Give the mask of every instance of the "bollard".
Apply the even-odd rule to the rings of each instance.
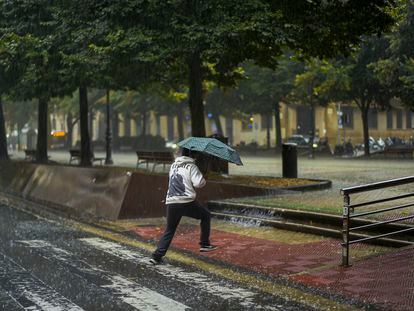
[[[285,178],[297,178],[297,145],[292,143],[286,143],[282,145],[282,156],[283,176]]]

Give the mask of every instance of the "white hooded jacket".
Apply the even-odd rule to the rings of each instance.
[[[192,157],[181,156],[176,158],[174,162],[171,166],[169,174],[169,185],[166,200],[166,204],[182,203],[186,203],[194,201],[196,197],[196,193],[194,188],[201,188],[205,186],[206,182],[202,174],[199,169],[195,164],[195,161]]]

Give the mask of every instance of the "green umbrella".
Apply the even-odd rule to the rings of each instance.
[[[239,165],[243,165],[239,156],[238,152],[222,142],[214,138],[194,137],[190,137],[178,143],[178,146],[192,150],[201,152],[206,153],[235,164]]]

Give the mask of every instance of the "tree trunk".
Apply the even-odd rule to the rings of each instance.
[[[219,136],[224,136],[223,128],[222,127],[219,114],[215,112],[213,114],[213,119],[216,125],[217,130],[217,134],[221,135]]]
[[[73,143],[72,139],[73,133],[73,125],[74,127],[73,120],[73,114],[70,112],[69,112],[66,119],[67,131],[66,144],[66,148],[71,149]]]
[[[44,98],[39,98],[38,107],[38,134],[37,141],[36,158],[36,162],[41,163],[46,163],[48,160],[47,147],[48,129],[47,131],[48,125],[48,100]]]
[[[88,106],[89,112],[88,120],[89,122],[89,127],[88,125],[89,131],[89,135],[91,143],[91,150],[93,150],[93,144],[94,130],[93,126],[94,116],[94,111],[92,107],[91,106],[90,110]]]
[[[314,142],[315,134],[315,105],[313,104],[311,104],[311,111],[310,115],[311,121],[311,128],[309,148],[309,158],[312,158],[312,160],[315,156],[314,151],[315,151],[313,146]]]
[[[142,120],[142,124],[141,122],[142,126],[142,135],[146,135],[147,123],[147,114],[146,112],[142,112],[141,114]]]
[[[117,111],[114,110],[112,106],[112,144],[113,150],[119,150],[119,124],[118,115]]]
[[[184,116],[183,107],[182,103],[179,103],[179,105],[177,113],[177,117],[179,141],[183,140],[184,138]]]
[[[113,164],[112,155],[112,137],[111,124],[110,124],[112,109],[110,101],[110,91],[108,88],[106,91],[106,119],[105,117],[106,123],[106,133],[105,137],[106,147],[106,152],[105,165],[109,165]]]
[[[20,151],[22,150],[21,141],[21,129],[23,128],[18,125],[20,124],[17,124],[17,150]]]
[[[206,132],[204,118],[203,94],[202,91],[202,80],[203,82],[202,74],[201,61],[199,52],[195,52],[189,62],[189,69],[190,73],[189,80],[189,105],[191,116],[191,120],[192,136],[201,137],[206,137]]]
[[[48,110],[47,115],[47,127],[46,132],[47,130],[47,134],[48,136],[50,132],[51,134],[52,127],[52,123],[51,116],[49,112],[49,108]],[[50,149],[51,147],[51,140],[49,139],[47,139],[47,149]]]
[[[2,101],[1,100],[1,95],[0,97],[0,160],[7,160],[9,159],[7,145],[7,139],[5,125],[5,121],[4,117]]]
[[[369,135],[368,118],[368,113],[369,107],[368,107],[363,104],[362,104],[360,108],[361,108],[361,113],[363,128],[364,148],[364,154],[367,158],[368,157],[370,156],[369,139]]]
[[[270,126],[271,118],[271,114],[267,114],[266,117],[267,119],[266,134],[267,149],[270,149],[271,145],[270,138]]]
[[[92,166],[91,155],[91,146],[88,125],[88,115],[89,111],[88,106],[87,87],[81,86],[79,89],[79,101],[80,107],[79,111],[80,115],[80,123],[81,145],[81,157],[80,166]]]
[[[311,123],[311,132],[310,134],[311,136],[312,141],[315,135],[315,106],[313,103],[311,106],[310,117],[311,121],[310,125]]]
[[[281,125],[280,112],[280,105],[278,101],[275,106],[275,118],[276,144],[276,149],[280,149],[282,145]]]

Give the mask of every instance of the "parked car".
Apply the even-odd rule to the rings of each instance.
[[[309,136],[294,134],[296,135],[293,135],[286,140],[286,143],[294,143],[296,144],[298,148],[309,148],[311,144],[312,143],[314,150],[315,149],[317,149],[319,145],[320,139],[319,141],[319,137],[314,137],[312,142],[311,143],[311,137]]]
[[[302,147],[309,147],[310,142],[310,138],[306,136],[302,135],[292,135],[291,137],[287,138],[286,143],[295,143],[299,148]]]

